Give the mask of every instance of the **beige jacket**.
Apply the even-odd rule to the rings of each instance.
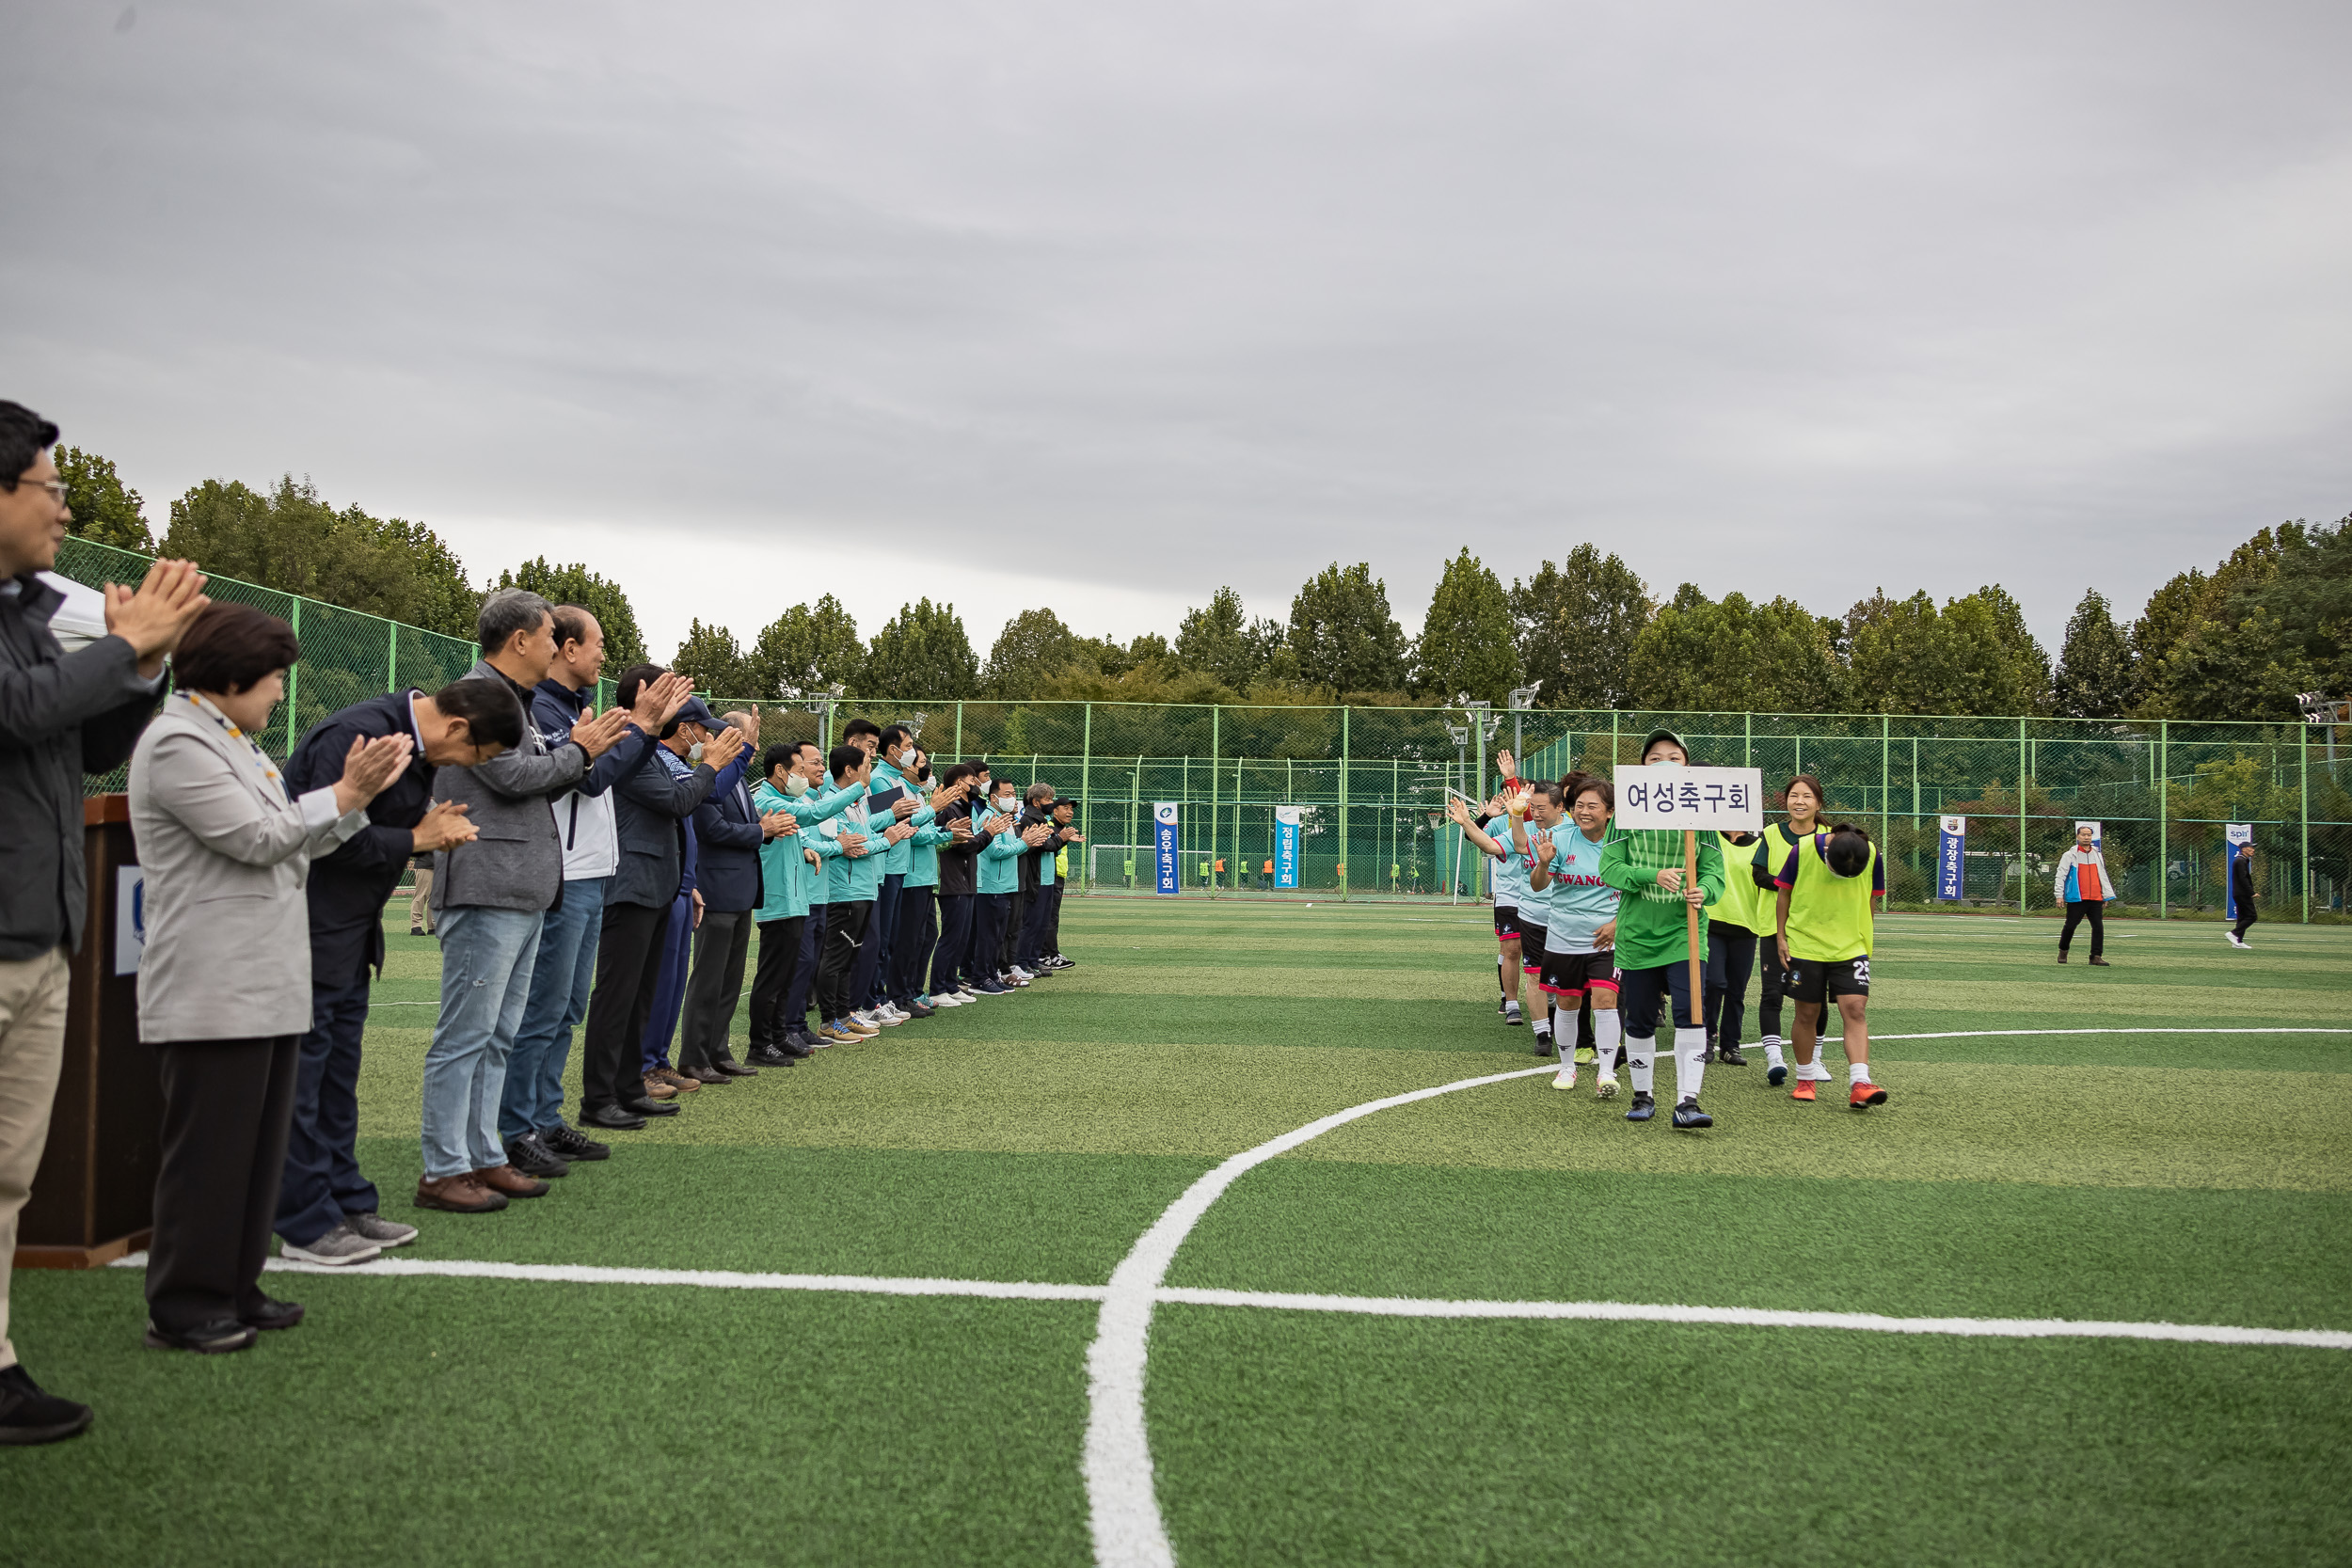
[[[129,787],[132,829],[144,875],[145,947],[138,977],[139,1035],[147,1042],[257,1037],[304,1034],[311,1025],[310,953],[305,889],[310,858],[329,852],[366,825],[364,810],[338,816],[331,785],[290,801],[280,782],[265,778],[244,752],[244,744],[176,693],[144,733],[130,760]]]

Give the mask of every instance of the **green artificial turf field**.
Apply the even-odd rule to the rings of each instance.
[[[1708,1071],[1709,1132],[1679,1135],[1535,1074],[1367,1114],[1240,1175],[1183,1237],[1149,1318],[1142,1419],[1155,1473],[1139,1494],[1182,1563],[2338,1563],[2352,1556],[2352,932],[2266,924],[2240,954],[2211,925],[2118,925],[2107,970],[2053,964],[2054,923],[1895,914],[1881,924],[1873,1025],[1873,1060],[1888,1106],[1795,1105],[1754,1066]],[[1081,966],[1032,988],[689,1099],[683,1111],[500,1215],[416,1213],[418,1084],[436,988],[436,949],[397,927],[368,1043],[361,1155],[391,1214],[424,1227],[386,1271],[270,1275],[310,1320],[227,1358],[145,1352],[136,1270],[17,1274],[13,1334],[35,1376],[100,1411],[87,1437],[0,1455],[0,1561],[50,1564],[1089,1562],[1089,1352],[1121,1262],[1192,1183],[1231,1156],[1366,1101],[1533,1067],[1528,1032],[1498,1021],[1486,913],[1473,907],[1098,898],[1069,903],[1064,945]],[[1991,1336],[1957,1319],[2331,1331],[2300,1343]],[[1366,1302],[1629,1305],[1584,1317],[1463,1316],[1461,1307],[1366,1308]],[[1633,1311],[1675,1306],[1753,1309],[1761,1322],[1654,1321]],[[1895,1333],[1804,1321],[1803,1313],[1947,1321]],[[577,1269],[733,1272],[729,1280],[583,1275]],[[976,1295],[974,1281],[1073,1288]]]

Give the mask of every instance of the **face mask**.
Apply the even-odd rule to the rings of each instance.
[[[809,782],[800,774],[794,773],[787,776],[784,791],[787,797],[797,798],[805,795],[811,788]]]
[[[999,797],[995,802],[993,809],[998,813],[1009,816],[1015,814],[1015,797]]]
[[[703,743],[697,742],[690,746],[688,752],[688,760],[697,764],[701,762],[705,748]]]

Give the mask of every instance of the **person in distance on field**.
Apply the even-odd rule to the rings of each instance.
[[[1783,793],[1787,821],[1767,824],[1751,858],[1748,870],[1750,882],[1770,899],[1776,897],[1778,872],[1799,842],[1820,829],[1820,815],[1826,805],[1826,792],[1816,775],[1799,773],[1788,780]],[[1760,978],[1758,1011],[1760,1041],[1766,1051],[1768,1085],[1777,1087],[1788,1078],[1781,1020],[1788,977],[1775,940],[1759,943]],[[1806,1069],[1807,1075],[1825,1082],[1829,1076],[1817,1060]],[[1762,934],[1776,935],[1776,922]],[[1770,919],[1768,910],[1757,912]]]
[[[520,744],[524,714],[501,685],[482,680],[459,680],[428,696],[412,689],[362,702],[324,718],[303,736],[284,768],[287,791],[297,799],[342,778],[354,741],[405,735],[414,742],[406,767],[368,806],[368,826],[310,865],[308,892],[311,1019],[301,1042],[289,1137],[274,1224],[286,1257],[316,1264],[357,1264],[415,1239],[417,1228],[382,1218],[378,1190],[361,1172],[357,1157],[358,1085],[373,975],[380,978],[387,954],[381,918],[404,866],[414,856],[470,841],[475,832],[464,804],[432,800],[437,768],[471,768]]]
[[[1606,839],[1599,874],[1605,883],[1629,895],[1620,901],[1616,940],[1620,1009],[1634,1090],[1626,1119],[1645,1122],[1656,1114],[1652,1085],[1657,1022],[1669,996],[1674,1001],[1677,1101],[1672,1117],[1676,1130],[1696,1130],[1713,1125],[1698,1101],[1705,1067],[1704,995],[1690,995],[1689,961],[1692,955],[1684,908],[1698,911],[1698,958],[1705,962],[1709,906],[1721,903],[1725,888],[1721,849],[1708,834],[1696,844],[1697,886],[1685,886],[1681,830],[1630,830],[1613,825]],[[1640,758],[1643,766],[1691,766],[1687,746],[1672,731],[1659,730],[1645,739]]]
[[[1856,1111],[1886,1102],[1887,1090],[1872,1083],[1866,1013],[1873,934],[1873,899],[1884,897],[1883,862],[1862,828],[1840,822],[1828,831],[1802,838],[1777,874],[1776,945],[1789,975],[1789,994],[1797,1003],[1794,1047],[1800,1072],[1790,1097],[1803,1101],[1815,1101],[1815,1077],[1804,1070],[1813,1064],[1824,1005],[1833,1004],[1844,1020],[1851,1085],[1849,1103]]]
[[[762,1066],[792,1066],[821,1045],[807,1030],[806,1006],[815,983],[816,953],[804,940],[813,900],[821,896],[824,865],[815,827],[846,810],[863,792],[864,785],[824,790],[821,754],[813,741],[772,745],[762,754],[766,776],[753,797],[763,817],[787,816],[793,825],[770,838],[761,849],[762,902],[759,913],[760,954],[753,990],[750,1062]]]
[[[1025,847],[1023,859],[1034,868],[1025,872],[1030,890],[1015,950],[1015,973],[1033,979],[1053,974],[1042,962],[1043,937],[1057,890],[1056,864],[1063,840],[1061,828],[1054,821],[1055,786],[1041,782],[1032,784],[1026,793],[1020,832]]]
[[[2237,911],[2237,920],[2226,938],[2233,947],[2249,949],[2251,945],[2244,940],[2247,932],[2258,919],[2254,873],[2254,845],[2249,841],[2239,847],[2228,867]]]
[[[2108,874],[2093,829],[2086,823],[2076,828],[2075,843],[2060,858],[2054,876],[2054,895],[2068,911],[2058,943],[2058,963],[2068,963],[2070,945],[2078,926],[2087,918],[2090,927],[2090,965],[2107,967],[2104,955],[2104,903],[2116,895],[2113,881]]]

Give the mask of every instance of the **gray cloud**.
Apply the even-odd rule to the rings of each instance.
[[[0,250],[0,348],[16,395],[117,459],[156,504],[202,477],[310,472],[331,499],[433,521],[481,572],[543,550],[583,556],[631,583],[658,641],[715,614],[747,636],[785,604],[831,589],[873,625],[905,597],[957,599],[983,645],[1007,614],[1042,601],[1089,631],[1160,630],[1226,580],[1268,612],[1325,561],[1370,559],[1411,629],[1442,559],[1466,543],[1507,578],[1589,537],[1624,553],[1654,585],[1788,594],[1831,613],[1876,586],[1949,594],[2005,580],[2050,641],[2087,585],[2134,610],[2152,586],[2279,518],[2352,510],[2352,115],[2336,76],[2352,51],[2352,12],[2339,5],[1971,7],[1602,5],[991,6],[180,5],[24,7],[0,23],[20,75],[0,105],[8,244]]]

